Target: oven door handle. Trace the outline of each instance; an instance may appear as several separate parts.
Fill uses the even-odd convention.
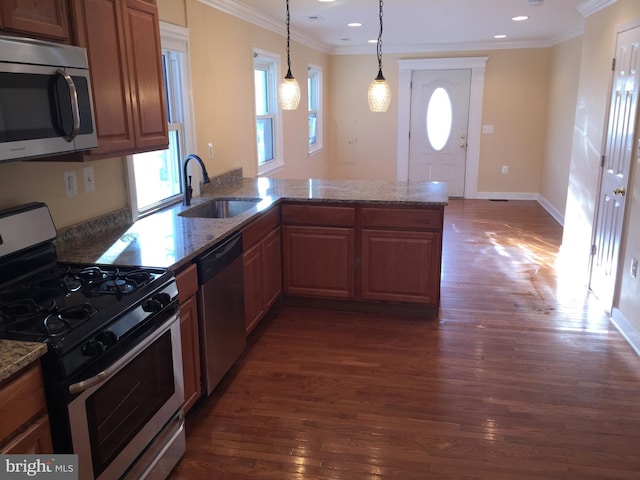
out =
[[[164,323],[150,335],[143,340],[119,359],[107,368],[95,375],[87,379],[70,385],[69,392],[73,395],[80,393],[94,386],[104,382],[114,375],[140,353],[166,332],[175,321],[179,320],[179,312],[176,312]]]

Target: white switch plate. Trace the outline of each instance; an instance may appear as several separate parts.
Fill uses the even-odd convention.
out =
[[[636,258],[632,258],[631,265],[630,274],[633,279],[637,278],[638,264],[638,259]]]
[[[67,197],[77,196],[78,192],[78,189],[76,175],[76,171],[65,171],[64,174],[64,178],[65,190]]]
[[[208,156],[209,158],[213,158],[213,143],[208,143]]]
[[[95,181],[93,167],[89,166],[83,168],[83,176],[84,192],[91,192],[95,190]]]
[[[509,169],[508,165],[503,165],[501,170],[502,174],[508,174],[509,170]]]
[[[494,132],[494,125],[483,125],[482,130],[483,134],[493,134]]]

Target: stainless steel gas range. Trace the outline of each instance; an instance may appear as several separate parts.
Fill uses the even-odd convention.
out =
[[[55,453],[77,453],[79,464],[79,477],[83,479],[148,478],[166,478],[185,451],[181,341],[176,281],[171,271],[161,268],[63,263],[58,261],[54,244],[56,232],[48,207],[41,203],[32,203],[0,212],[0,338],[46,342],[49,351],[41,358]]]

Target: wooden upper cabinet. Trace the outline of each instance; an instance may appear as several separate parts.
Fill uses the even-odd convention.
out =
[[[168,147],[168,123],[166,113],[166,100],[164,90],[164,78],[162,62],[158,12],[154,2],[139,0],[128,0],[125,12],[125,23],[132,99],[133,105],[134,132],[137,149],[152,150]]]
[[[68,0],[0,0],[0,28],[19,33],[54,40],[66,42],[70,41]]]
[[[97,159],[168,148],[168,127],[166,113],[158,15],[155,2],[126,0],[73,0],[73,15],[78,45],[86,48],[89,61],[98,141],[98,148],[84,153],[83,159]]]

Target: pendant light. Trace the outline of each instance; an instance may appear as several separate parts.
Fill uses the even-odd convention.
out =
[[[372,112],[386,112],[390,104],[391,94],[390,87],[388,83],[385,79],[382,72],[382,43],[383,21],[383,0],[379,0],[379,12],[380,28],[377,43],[377,55],[379,71],[377,76],[371,83],[368,90],[368,99],[369,107]]]
[[[287,73],[279,87],[279,101],[280,105],[283,110],[297,110],[300,100],[300,88],[298,83],[291,73],[290,48],[290,23],[289,0],[286,0],[286,17],[287,39],[286,54],[287,52],[287,63],[288,69]]]

